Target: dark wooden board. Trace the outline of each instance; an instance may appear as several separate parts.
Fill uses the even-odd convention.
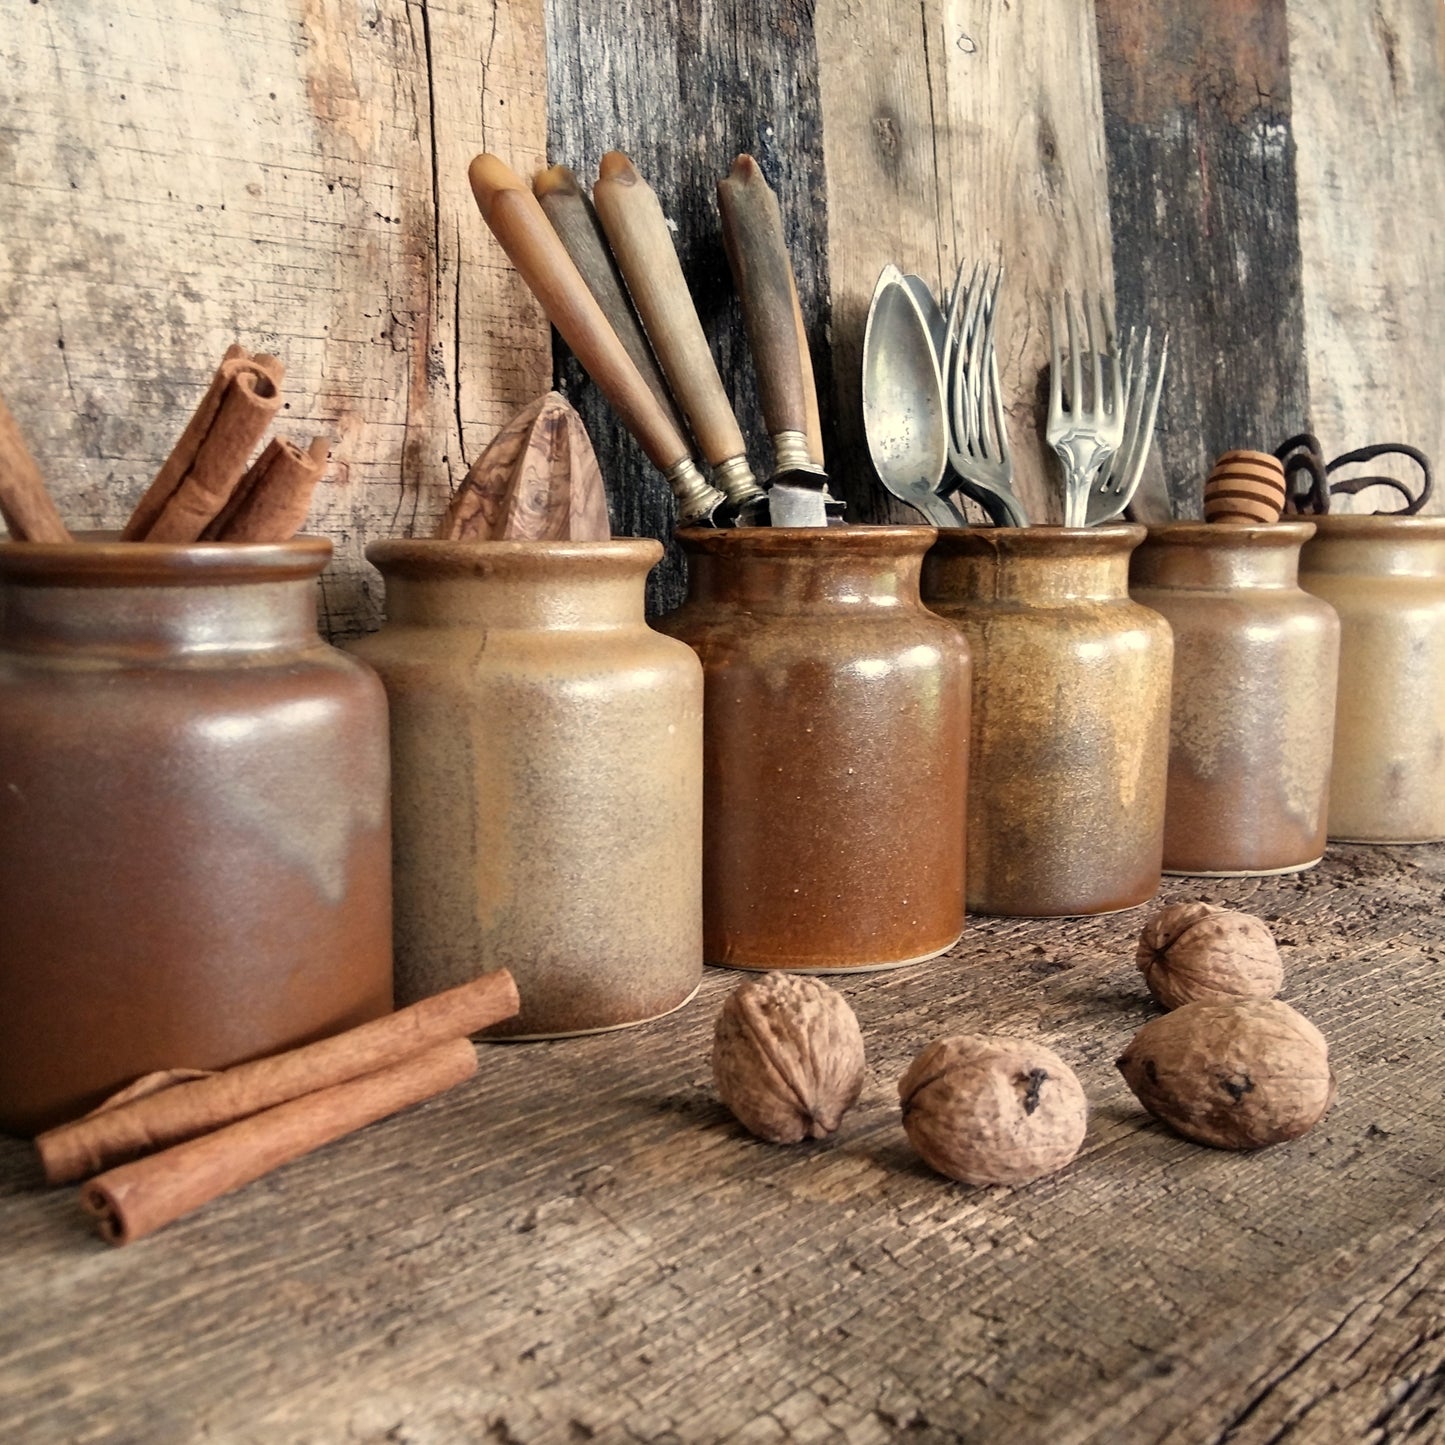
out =
[[[1131,960],[1144,910],[1078,921],[975,920],[953,955],[928,965],[835,981],[859,1012],[870,1056],[866,1091],[834,1140],[785,1150],[750,1139],[713,1098],[707,1059],[714,1013],[736,975],[710,971],[699,999],[672,1017],[632,1031],[556,1043],[486,1047],[479,1077],[448,1096],[319,1151],[128,1250],[111,1250],[88,1233],[72,1190],[44,1191],[24,1145],[0,1142],[5,1313],[0,1318],[0,1409],[6,1442],[327,1442],[845,1440],[1210,1445],[1416,1445],[1439,1439],[1445,1362],[1445,1118],[1439,1085],[1445,1060],[1445,847],[1334,849],[1320,869],[1293,878],[1166,882],[1163,900],[1206,897],[1257,912],[1275,928],[1287,965],[1286,995],[1329,1038],[1340,1091],[1331,1115],[1304,1139],[1250,1156],[1207,1150],[1178,1139],[1140,1113],[1112,1065],[1124,1042],[1154,1012]],[[1042,1038],[1076,1066],[1092,1105],[1084,1151],[1064,1173],[1020,1189],[972,1189],[935,1177],[913,1156],[899,1124],[895,1079],[931,1038],[983,1026]]]
[[[829,408],[827,222],[817,65],[810,4],[787,0],[732,0],[704,6],[684,0],[649,0],[629,8],[625,24],[608,0],[548,0],[548,160],[570,165],[590,188],[603,152],[623,149],[657,194],[675,228],[679,255],[727,391],[734,401],[755,471],[765,477],[771,462],[741,316],[721,242],[715,188],[740,151],[753,153],[779,197],[813,355],[821,406]],[[559,343],[558,386],[582,413],[603,466],[615,532],[659,537],[670,549],[649,582],[649,611],[667,611],[681,602],[685,585],[681,554],[671,542],[675,511],[666,484],[615,420],[610,408]]]
[[[1198,516],[1208,464],[1221,451],[1241,447],[1269,450],[1305,426],[1309,398],[1290,92],[1286,0],[1242,0],[1203,5],[1186,0],[1140,5],[1131,0],[1096,0],[1118,317],[1122,325],[1166,327],[1170,334],[1169,375],[1161,404],[1158,436],[1165,482],[1175,506]]]

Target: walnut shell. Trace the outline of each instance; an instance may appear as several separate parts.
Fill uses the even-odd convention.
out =
[[[864,1043],[856,1017],[843,995],[815,978],[774,972],[741,983],[727,999],[717,1017],[712,1055],[713,1074],[721,1100],[750,1132],[770,1142],[789,1143],[831,1135],[861,1092],[865,1073]]]
[[[913,1146],[929,1165],[942,1174],[972,1185],[1021,1184],[1058,1170],[1075,1157],[1085,1135],[1088,1103],[1075,1074],[1054,1052],[1036,1042],[999,1035],[974,1034],[951,1037],[929,1045],[914,1060],[899,1082],[904,1127]]]
[[[1328,1065],[1328,1045],[1314,1025],[1282,1001],[1270,999],[1191,1002],[1146,1024],[1134,1037],[1117,1063],[1128,1085],[1148,1111],[1190,1140],[1220,1148],[1255,1149],[1305,1134],[1325,1114],[1334,1096],[1334,1080]]]
[[[1144,925],[1135,959],[1153,997],[1168,1010],[1202,999],[1272,998],[1283,984],[1283,969],[1276,944],[1267,925],[1258,917],[1200,902],[1171,905],[1153,913]]]

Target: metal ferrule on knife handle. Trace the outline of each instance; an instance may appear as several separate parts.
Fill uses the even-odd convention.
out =
[[[593,192],[594,207],[666,380],[718,482],[736,512],[761,505],[765,497],[747,463],[745,443],[696,312],[666,220],[656,196],[625,155],[615,151],[603,156]]]
[[[824,475],[823,467],[814,459],[811,437],[804,432],[795,430],[785,430],[771,434],[770,439],[774,449],[776,467],[779,472],[802,471]]]
[[[469,179],[480,213],[557,330],[651,460],[667,478],[678,503],[680,525],[705,523],[725,499],[722,493],[706,484],[692,459],[690,447],[647,386],[528,186],[497,157],[486,154],[475,157],[469,169]]]

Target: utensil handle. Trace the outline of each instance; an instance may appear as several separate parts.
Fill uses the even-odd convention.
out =
[[[824,464],[821,421],[814,374],[807,335],[794,278],[790,275],[792,282],[792,301],[794,324],[797,335],[804,399],[807,446],[810,461],[821,470]]]
[[[554,325],[652,461],[665,474],[691,458],[689,446],[647,386],[529,188],[499,158],[485,153],[472,161],[468,176],[482,216]]]
[[[593,204],[666,379],[706,458],[714,467],[746,454],[745,444],[700,323],[665,218],[655,193],[620,151],[604,155],[593,191]]]
[[[801,321],[791,264],[784,239],[779,205],[756,162],[750,155],[740,155],[717,188],[725,248],[742,306],[767,429],[773,437],[782,432],[807,434],[808,420],[802,366]]]

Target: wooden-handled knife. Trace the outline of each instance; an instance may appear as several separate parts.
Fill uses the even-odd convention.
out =
[[[593,192],[593,204],[668,384],[740,525],[761,520],[767,499],[748,466],[745,443],[696,312],[663,211],[656,196],[623,153],[614,150],[603,157]]]
[[[590,200],[571,168],[558,164],[539,172],[533,180],[533,193],[635,366],[681,435],[686,436],[686,424],[671,395],[624,284]]]
[[[551,321],[653,463],[664,473],[678,502],[679,523],[689,526],[709,521],[725,497],[706,482],[693,459],[689,445],[650,390],[612,328],[529,187],[495,155],[477,155],[469,167],[469,181],[481,214]]]
[[[752,156],[740,155],[717,189],[725,247],[743,309],[765,420],[776,456],[768,494],[773,526],[826,526],[827,479],[822,466],[816,394],[791,262],[787,251],[777,199]]]

